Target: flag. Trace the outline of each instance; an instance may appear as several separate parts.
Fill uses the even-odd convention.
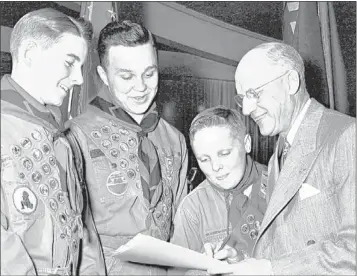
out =
[[[335,18],[332,3],[310,1],[310,2],[284,2],[283,31],[283,38],[284,42],[293,46],[301,55],[304,60],[305,66],[305,79],[307,89],[310,95],[324,105],[333,109],[337,108],[341,112],[347,113],[347,96],[345,72],[339,43]]]
[[[83,67],[83,85],[75,89],[71,98],[71,109],[70,111],[71,117],[77,116],[85,111],[87,105],[99,92],[104,86],[104,85],[98,75],[96,69],[99,64],[99,57],[97,51],[97,46],[99,34],[102,28],[104,28],[108,23],[117,19],[117,2],[109,1],[111,2],[96,2],[92,1],[90,2],[81,2],[81,7],[80,16],[92,23],[93,27],[93,40],[87,56],[87,59]]]

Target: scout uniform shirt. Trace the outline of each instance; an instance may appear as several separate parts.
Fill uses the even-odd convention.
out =
[[[112,252],[139,233],[146,234],[165,241],[169,241],[172,222],[172,218],[177,205],[187,193],[186,181],[187,161],[187,151],[184,136],[164,120],[160,118],[155,129],[148,133],[148,137],[155,146],[161,169],[162,181],[154,193],[155,202],[149,202],[144,196],[138,160],[138,151],[140,139],[137,127],[124,121],[114,112],[115,106],[98,96],[89,105],[85,113],[71,121],[71,130],[77,138],[82,149],[85,162],[86,180],[90,196],[90,202],[95,222],[103,248],[108,275],[161,275],[167,272],[157,267],[124,262],[113,256]]]
[[[67,140],[62,137],[58,131],[59,126],[47,108],[39,103],[21,88],[11,77],[6,75],[1,82],[1,247],[1,274],[22,275],[45,275],[49,274],[70,275],[76,270],[78,261],[79,243],[83,233],[81,216],[82,204],[81,188],[78,182],[78,176],[73,168],[73,156]]]
[[[267,170],[266,166],[260,164],[252,161],[251,157],[247,155],[246,169],[243,177],[238,186],[230,190],[220,189],[205,180],[200,184],[188,195],[184,198],[177,211],[174,222],[175,231],[171,242],[198,252],[204,252],[204,244],[207,243],[218,245],[222,243],[232,243],[231,233],[233,228],[238,224],[245,224],[247,217],[249,216],[249,225],[260,223],[266,207],[266,203],[262,193],[260,191],[262,188],[265,192],[265,177],[261,177]],[[249,235],[249,230],[248,234],[239,236],[240,246],[238,250],[242,254],[241,259],[248,256],[247,251],[249,251],[248,244],[254,241],[254,237]],[[206,274],[205,270],[201,272],[191,270],[186,272],[175,269],[168,273],[172,275],[193,274]]]

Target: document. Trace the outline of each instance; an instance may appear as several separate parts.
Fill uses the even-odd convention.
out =
[[[138,234],[126,244],[118,248],[113,254],[121,260],[145,264],[165,266],[201,270],[207,270],[214,266],[227,266],[227,263],[217,260],[192,250],[157,239],[153,237],[141,234]]]

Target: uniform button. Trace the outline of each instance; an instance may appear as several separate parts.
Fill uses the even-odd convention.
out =
[[[308,247],[309,246],[316,243],[315,242],[314,240],[308,240],[307,243]]]
[[[61,233],[60,236],[61,239],[63,239],[67,236],[63,233]]]

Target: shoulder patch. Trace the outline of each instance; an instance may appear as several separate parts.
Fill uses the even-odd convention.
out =
[[[29,187],[25,186],[21,186],[16,188],[13,193],[13,202],[16,208],[20,213],[25,214],[30,214],[34,212],[36,210],[37,206],[38,200],[35,194]]]

